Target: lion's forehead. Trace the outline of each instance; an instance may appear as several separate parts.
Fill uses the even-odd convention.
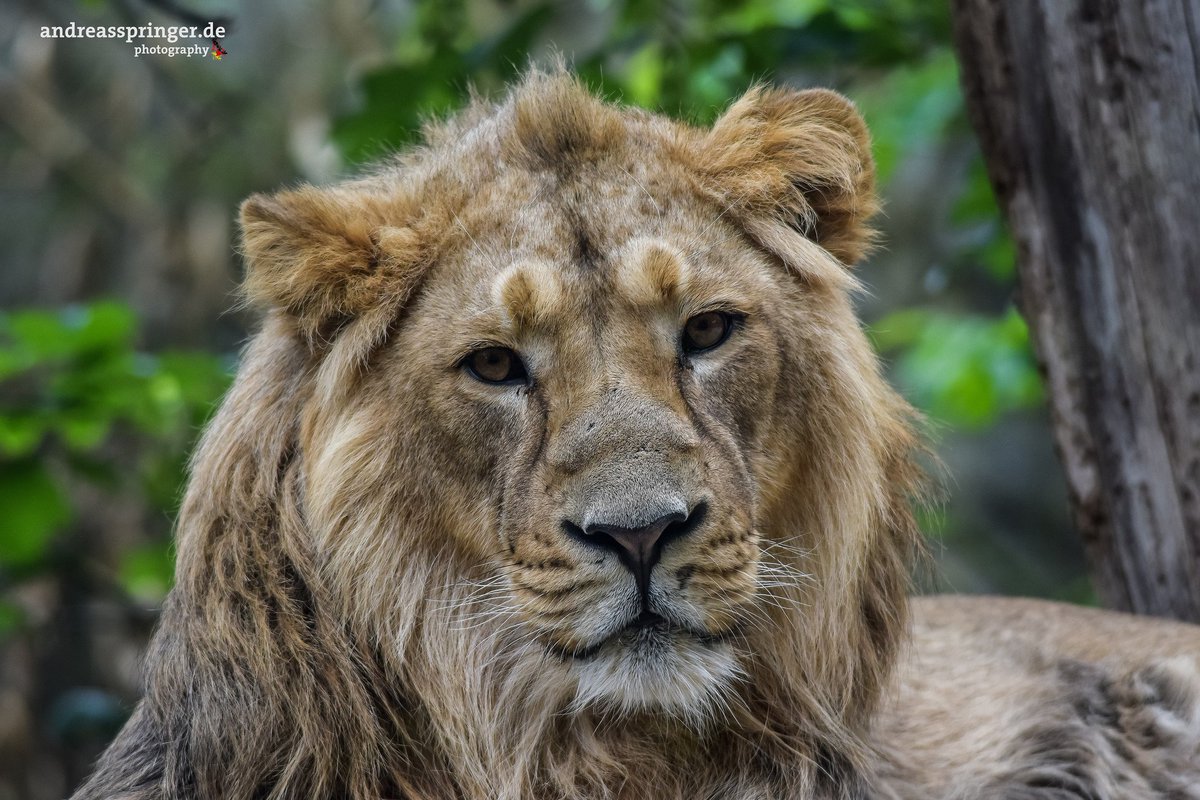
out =
[[[668,162],[646,163],[647,155],[633,159],[614,154],[570,172],[526,169],[515,165],[499,163],[488,174],[476,177],[467,200],[458,211],[456,223],[475,237],[475,244],[499,245],[550,258],[569,256],[581,267],[599,266],[611,250],[630,238],[654,229],[668,234],[681,231],[697,232],[712,208],[694,190],[684,171]]]
[[[457,248],[448,254],[446,271],[454,276],[453,287],[474,310],[502,309],[515,326],[532,326],[621,308],[684,307],[721,294],[752,294],[769,288],[773,280],[760,253],[723,218],[720,210],[695,192],[671,168],[651,171],[630,160],[595,165],[586,174],[567,176],[508,169],[482,188],[457,217]]]

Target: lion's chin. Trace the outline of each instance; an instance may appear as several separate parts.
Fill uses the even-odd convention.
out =
[[[639,631],[613,639],[588,658],[574,663],[571,668],[578,682],[573,705],[576,711],[595,706],[603,711],[623,713],[660,711],[697,723],[711,719],[716,711],[726,708],[728,692],[741,673],[733,649],[726,642],[704,642],[685,632]]]

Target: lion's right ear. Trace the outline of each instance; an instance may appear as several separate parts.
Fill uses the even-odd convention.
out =
[[[283,310],[295,318],[300,328],[313,339],[326,338],[348,321],[375,308],[404,302],[415,286],[422,256],[419,238],[411,228],[396,225],[385,202],[348,188],[322,189],[308,186],[270,196],[253,195],[242,204],[240,214],[243,252],[248,266],[243,288],[249,302]]]

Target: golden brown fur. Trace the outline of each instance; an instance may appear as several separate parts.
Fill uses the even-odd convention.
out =
[[[248,200],[242,209],[248,297],[269,313],[198,453],[179,525],[177,580],[149,657],[147,696],[78,798],[568,798],[848,798],[888,792],[867,735],[907,629],[907,566],[919,543],[909,504],[919,483],[909,409],[886,384],[851,307],[848,267],[870,243],[867,221],[876,208],[867,130],[851,105],[833,92],[753,89],[707,131],[598,102],[565,74],[532,74],[499,106],[479,104],[427,132],[427,144],[369,176],[331,189],[303,188]],[[684,504],[646,584],[635,583],[619,553],[590,532],[597,513],[611,530],[637,527],[675,502]],[[461,365],[474,350],[508,346],[529,363],[527,385],[485,385]],[[687,319],[715,308],[739,320],[725,344],[709,353],[680,353],[678,332]],[[913,758],[884,775],[898,787],[919,785],[922,766]],[[660,619],[647,627],[622,627],[652,610]]]
[[[915,601],[913,640],[901,660],[893,688],[876,721],[874,738],[881,753],[881,783],[902,798],[981,800],[998,797],[1019,800],[1073,800],[1085,798],[1197,800],[1200,796],[1200,627],[1171,622],[1023,599],[939,597]]]

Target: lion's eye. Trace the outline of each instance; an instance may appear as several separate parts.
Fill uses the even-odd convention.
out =
[[[729,314],[718,311],[711,311],[691,317],[685,325],[682,338],[684,351],[689,354],[695,354],[714,349],[723,343],[728,337],[733,327],[733,320]]]
[[[511,349],[500,347],[490,347],[475,351],[468,355],[463,363],[468,373],[478,380],[489,384],[515,384],[527,382],[527,373],[524,365],[519,356]]]

